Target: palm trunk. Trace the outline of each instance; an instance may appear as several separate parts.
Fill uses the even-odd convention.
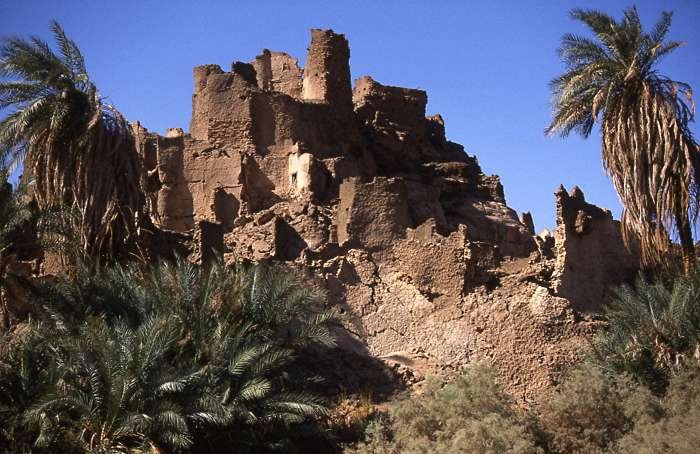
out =
[[[10,323],[9,312],[4,293],[4,289],[0,287],[0,297],[2,313],[2,327],[6,332],[10,327]]]
[[[5,293],[6,275],[6,261],[4,257],[0,261],[0,307],[2,310],[2,326],[5,331],[9,330],[10,326],[10,321],[9,310]]]
[[[676,214],[676,221],[680,239],[682,253],[683,267],[684,275],[689,275],[695,264],[696,258],[695,249],[689,217]]]

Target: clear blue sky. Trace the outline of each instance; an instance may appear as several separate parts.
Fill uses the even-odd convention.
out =
[[[428,113],[443,114],[449,139],[463,144],[470,154],[476,154],[485,172],[502,176],[508,204],[518,211],[531,210],[538,229],[554,226],[554,192],[560,183],[581,186],[590,202],[610,208],[619,216],[619,202],[601,166],[599,136],[584,141],[573,136],[565,140],[542,135],[550,117],[548,81],[563,70],[555,52],[563,32],[586,32],[582,26],[568,18],[567,12],[574,7],[601,9],[618,17],[631,1],[362,1],[354,2],[332,1],[96,1],[0,0],[0,34],[34,34],[48,38],[48,21],[56,17],[84,52],[90,73],[100,89],[131,120],[139,120],[148,128],[162,133],[168,127],[188,128],[191,106],[192,66],[215,62],[227,69],[233,60],[249,61],[264,48],[286,51],[304,63],[310,28],[331,28],[346,35],[350,42],[353,79],[369,73],[380,83],[425,89],[429,96]],[[700,0],[655,1],[645,0],[635,2],[646,25],[650,27],[664,9],[676,11],[670,38],[684,40],[688,44],[666,60],[661,68],[667,75],[690,83],[700,94]],[[696,124],[692,126],[697,137],[700,133]]]

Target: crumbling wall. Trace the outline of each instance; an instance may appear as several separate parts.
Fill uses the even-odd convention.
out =
[[[223,250],[225,260],[282,261],[322,285],[341,312],[346,331],[371,354],[393,361],[407,356],[402,365],[431,363],[431,373],[459,368],[476,359],[491,360],[506,387],[524,400],[555,383],[563,366],[574,361],[591,327],[574,312],[594,309],[604,296],[606,285],[624,278],[635,267],[634,256],[620,252],[619,226],[608,213],[586,203],[578,192],[558,194],[558,224],[555,243],[550,235],[535,236],[531,215],[520,218],[507,205],[499,176],[484,174],[476,158],[446,138],[444,121],[440,115],[426,116],[426,91],[383,85],[369,77],[357,79],[354,91],[350,84],[349,49],[346,38],[329,30],[313,30],[305,69],[300,69],[296,60],[287,54],[265,50],[251,63],[235,62],[229,73],[214,64],[194,68],[193,114],[189,134],[173,130],[164,138],[138,128],[138,146],[148,170],[149,199],[155,199],[153,217],[158,226],[194,236],[193,258],[208,261],[212,245]]]
[[[256,72],[257,84],[259,88],[265,91],[282,93],[297,99],[301,98],[302,90],[303,71],[298,65],[298,60],[283,52],[274,52],[264,49],[261,55],[257,56],[253,64]]]
[[[349,63],[350,53],[348,42],[342,34],[337,34],[330,30],[312,29],[311,34],[311,43],[308,51],[306,65],[304,69],[303,90],[303,99],[310,101],[316,101],[333,105],[335,109],[344,114],[352,111],[352,92]]]
[[[399,270],[403,279],[417,289],[419,293],[436,308],[446,307],[462,298],[468,281],[469,259],[469,249],[470,245],[464,228],[444,236],[436,232],[434,222],[428,221],[415,229],[407,229],[405,238],[399,239],[394,242],[391,249],[391,258],[394,268]]]
[[[208,266],[222,256],[224,251],[224,230],[221,223],[205,221],[198,221],[195,227],[193,237],[193,243],[194,249],[191,254],[190,258],[204,266]]]
[[[369,251],[376,252],[388,250],[396,239],[404,236],[406,228],[410,226],[409,216],[405,188],[402,181],[397,179],[377,177],[373,181],[364,183],[355,178],[351,178],[343,182],[340,187],[340,201],[338,206],[337,223],[338,240],[341,245],[345,243],[361,245]]]
[[[255,213],[268,208],[279,202],[281,198],[275,191],[278,187],[273,179],[271,179],[270,172],[264,172],[255,156],[249,155],[245,155],[242,159],[241,200],[245,201],[245,208],[248,213]],[[281,175],[283,171],[281,167],[285,164],[280,160],[267,159],[262,162],[277,163],[276,172],[272,173],[272,178],[278,181],[285,181]]]
[[[561,185],[556,194],[557,204],[557,225],[554,236],[556,251],[556,262],[553,287],[557,295],[568,299],[576,310],[586,312],[597,311],[606,300],[610,287],[633,279],[639,267],[639,257],[635,247],[630,252],[624,245],[621,234],[620,223],[612,218],[611,212],[586,202],[583,192],[578,187],[574,187],[569,194]]]
[[[327,171],[324,165],[320,162],[310,153],[295,153],[289,155],[288,167],[289,185],[295,196],[309,196],[318,199],[322,199],[327,183]]]
[[[295,59],[284,53],[265,51],[250,64],[235,61],[230,72],[225,72],[215,65],[204,65],[194,69],[193,113],[190,130],[182,150],[182,177],[178,176],[179,187],[188,187],[193,200],[188,222],[174,222],[169,218],[186,216],[180,213],[169,214],[163,226],[178,230],[191,229],[195,220],[211,219],[222,223],[229,230],[234,220],[244,211],[253,213],[265,210],[289,195],[323,198],[330,173],[325,167],[325,159],[341,161],[349,146],[358,141],[356,130],[348,121],[352,108],[347,42],[342,35],[314,30],[309,55],[311,69],[304,79]],[[302,85],[305,78],[311,92],[320,94],[320,99],[302,100]],[[340,181],[336,178],[329,194],[336,194]],[[346,105],[345,114],[340,116],[339,104]],[[167,211],[171,205],[162,205]]]
[[[157,164],[158,180],[161,186],[157,193],[157,205],[158,219],[161,226],[169,230],[182,231],[191,230],[194,226],[192,194],[189,189],[184,174],[183,156],[184,140],[183,136],[169,137],[159,137],[157,139]]]
[[[147,200],[152,201],[149,205],[153,223],[162,228],[178,232],[186,232],[193,229],[197,221],[204,220],[220,223],[225,229],[230,230],[245,202],[243,195],[243,166],[241,153],[213,148],[208,142],[197,140],[177,129],[170,129],[165,137],[149,133],[139,125],[134,125],[138,148],[144,158],[147,171]]]
[[[399,87],[386,86],[378,83],[369,76],[365,76],[355,81],[355,87],[353,91],[353,100],[356,114],[361,121],[372,123],[372,127],[380,132],[389,148],[393,148],[399,142],[409,141],[417,142],[425,136],[427,122],[425,116],[425,111],[427,103],[427,93],[422,90]]]
[[[426,129],[429,122],[425,117],[425,109],[428,97],[424,91],[399,87],[385,86],[375,81],[368,75],[355,81],[353,99],[355,114],[363,134],[372,138],[368,148],[382,173],[415,172],[416,166],[427,160],[435,160],[439,152],[428,143]]]
[[[253,135],[252,92],[253,86],[248,76],[239,72],[226,73],[216,65],[205,65],[194,68],[194,86],[192,119],[190,126],[190,135],[195,139],[208,142],[214,147],[232,150],[250,149],[255,147]]]

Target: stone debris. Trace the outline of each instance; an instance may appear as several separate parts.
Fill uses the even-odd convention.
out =
[[[446,138],[441,115],[426,116],[426,91],[384,85],[365,75],[351,86],[348,43],[344,36],[329,30],[312,30],[305,69],[286,53],[265,50],[251,63],[235,62],[228,73],[215,64],[195,67],[190,131],[169,130],[165,137],[147,132],[140,124],[133,125],[148,172],[153,223],[163,229],[192,236],[196,244],[195,258],[211,259],[204,249],[218,244],[226,260],[281,261],[328,291],[329,301],[341,311],[344,326],[365,352],[401,366],[403,375],[416,377],[456,370],[477,359],[490,360],[507,389],[522,402],[529,402],[554,384],[562,370],[577,359],[595,324],[584,315],[599,308],[609,286],[629,278],[636,272],[638,258],[623,247],[618,224],[608,212],[587,203],[580,189],[557,191],[557,230],[535,235],[533,217],[527,212],[520,217],[507,206],[499,177],[484,175],[476,158]],[[420,361],[402,352],[420,352]],[[422,370],[404,371],[419,363]]]

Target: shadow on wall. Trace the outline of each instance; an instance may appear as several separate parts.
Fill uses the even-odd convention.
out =
[[[241,197],[246,203],[249,212],[257,212],[268,208],[281,201],[281,197],[274,192],[275,185],[266,174],[262,172],[255,159],[245,156],[242,162],[244,183],[241,195]]]
[[[220,223],[225,231],[231,231],[233,228],[235,219],[239,216],[240,202],[233,194],[227,193],[222,187],[215,189],[213,197],[213,210],[216,221]]]

